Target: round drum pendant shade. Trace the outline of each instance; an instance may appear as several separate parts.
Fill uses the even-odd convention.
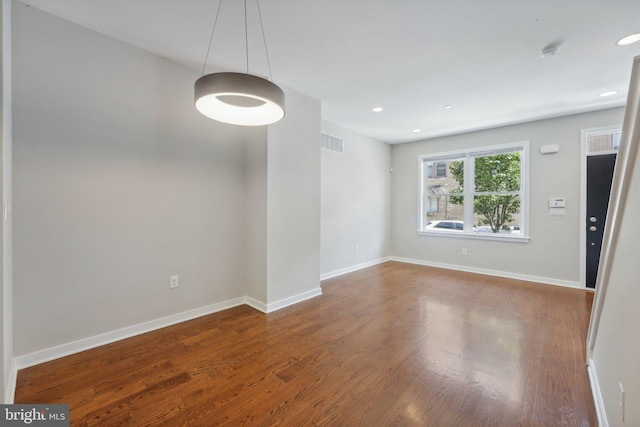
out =
[[[199,112],[208,117],[217,121],[236,125],[249,126],[267,125],[281,120],[284,116],[284,105],[285,95],[281,88],[268,80],[253,75],[229,72],[207,74],[195,81],[195,106]]]

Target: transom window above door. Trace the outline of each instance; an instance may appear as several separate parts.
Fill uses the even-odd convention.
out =
[[[621,129],[615,129],[613,130],[609,130],[588,132],[586,135],[586,154],[589,155],[608,154],[617,152],[620,146],[621,133]]]

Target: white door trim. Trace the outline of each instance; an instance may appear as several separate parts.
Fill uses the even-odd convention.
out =
[[[586,204],[586,165],[587,153],[586,138],[589,133],[594,133],[621,130],[622,124],[613,125],[584,129],[581,130],[580,145],[580,217],[579,221],[580,227],[579,272],[579,283],[581,288],[586,288]],[[607,151],[601,154],[609,154]]]

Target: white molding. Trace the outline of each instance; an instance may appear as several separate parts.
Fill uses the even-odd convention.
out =
[[[468,232],[470,233],[463,232],[432,230],[417,230],[417,235],[422,236],[429,236],[431,237],[436,236],[448,238],[461,238],[479,240],[487,240],[520,243],[529,243],[532,239],[525,235],[515,235],[496,233],[484,233]]]
[[[626,212],[626,207],[632,175],[640,154],[638,150],[638,142],[640,138],[640,55],[634,59],[623,123],[619,153],[616,160],[604,232],[595,292],[587,338],[587,349],[592,352],[595,347],[601,316],[608,287],[610,283],[610,277],[618,241],[620,225]]]
[[[270,304],[266,304],[251,297],[245,296],[236,298],[149,321],[74,341],[12,358],[11,372],[7,382],[7,388],[5,396],[6,403],[13,403],[18,370],[26,368],[94,348],[183,322],[245,304],[265,314],[287,307],[322,294],[322,289],[319,287],[311,290]]]
[[[598,378],[595,365],[593,359],[589,359],[589,364],[588,362],[587,369],[589,378],[596,412],[598,421],[598,425],[601,427],[608,427],[609,425],[607,417],[604,403],[600,387],[598,382]]]
[[[392,262],[393,261],[440,268],[481,274],[492,276],[508,278],[551,285],[580,289],[584,290],[578,282],[545,277],[527,275],[523,274],[472,267],[457,265],[440,263],[423,260],[413,259],[398,257],[391,257]]]
[[[621,123],[616,125],[603,126],[595,128],[582,129],[580,132],[580,198],[579,202],[580,216],[579,257],[579,282],[581,286],[586,289],[593,289],[586,287],[586,246],[587,234],[586,230],[587,226],[586,221],[586,194],[587,190],[586,181],[586,166],[588,154],[586,148],[588,134],[609,131],[614,131],[622,129]],[[616,151],[598,154],[604,154],[619,153]]]
[[[210,314],[245,304],[265,314],[287,307],[323,294],[322,289],[318,287],[309,291],[271,303],[266,304],[248,296],[240,297],[134,325],[94,336],[74,341],[13,358],[5,396],[6,403],[13,403],[15,389],[18,370],[26,368],[111,343]],[[579,284],[575,282],[484,269],[472,268],[464,266],[438,263],[421,260],[398,257],[386,257],[322,275],[322,280],[359,270],[389,261],[394,261],[483,274],[575,288],[579,288]]]
[[[266,305],[266,309],[265,313],[271,313],[281,309],[298,303],[317,296],[322,295],[322,289],[319,287],[309,291],[280,300]]]
[[[261,312],[266,314],[267,312],[267,305],[263,302],[262,302],[251,297],[245,296],[245,304]]]
[[[3,209],[2,232],[0,238],[2,242],[2,261],[0,291],[2,298],[0,318],[2,316],[2,334],[0,350],[0,369],[2,381],[2,389],[6,391],[3,397],[6,402],[12,403],[15,386],[15,371],[13,360],[14,323],[13,318],[13,296],[14,292],[13,277],[13,243],[12,182],[13,178],[12,169],[13,136],[12,121],[13,102],[12,85],[12,16],[13,2],[9,0],[2,0],[1,8],[0,41],[2,46],[0,50],[2,58],[0,62],[1,71],[0,112],[2,116],[1,159],[2,177],[0,203]]]
[[[29,354],[18,356],[14,358],[15,371],[22,369],[104,345],[149,332],[186,321],[241,305],[246,304],[246,296],[233,299],[194,309],[112,331],[74,341],[34,352]]]
[[[12,358],[10,365],[9,376],[6,380],[6,388],[4,396],[5,398],[5,404],[13,404],[14,402],[15,393],[17,377],[17,372],[18,370],[15,363],[15,358]]]
[[[16,374],[19,370],[111,343],[207,315],[245,304],[263,313],[269,313],[295,304],[322,294],[322,289],[319,287],[306,292],[268,304],[247,296],[240,297],[198,308],[104,333],[41,350],[28,354],[15,357],[12,362],[12,382],[6,386],[11,391],[6,396],[12,398],[15,387]]]
[[[320,281],[325,280],[339,276],[373,266],[386,262],[391,260],[391,257],[385,257],[375,260],[369,261],[352,266],[330,272],[322,274],[320,277]]]

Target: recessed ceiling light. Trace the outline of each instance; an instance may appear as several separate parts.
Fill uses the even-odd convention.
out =
[[[371,111],[375,112],[379,112],[383,111],[383,107],[375,107],[371,109],[373,110]]]
[[[637,42],[640,41],[640,33],[635,33],[628,35],[619,40],[618,40],[616,44],[622,46],[629,45]]]
[[[413,129],[412,131],[413,133],[417,133],[421,132],[421,129]]]
[[[444,108],[448,110],[454,108],[454,106],[449,104],[447,105],[445,105]]]
[[[617,94],[619,92],[615,90],[611,90],[613,91],[608,91],[604,92],[599,95],[601,97],[609,97]]]

